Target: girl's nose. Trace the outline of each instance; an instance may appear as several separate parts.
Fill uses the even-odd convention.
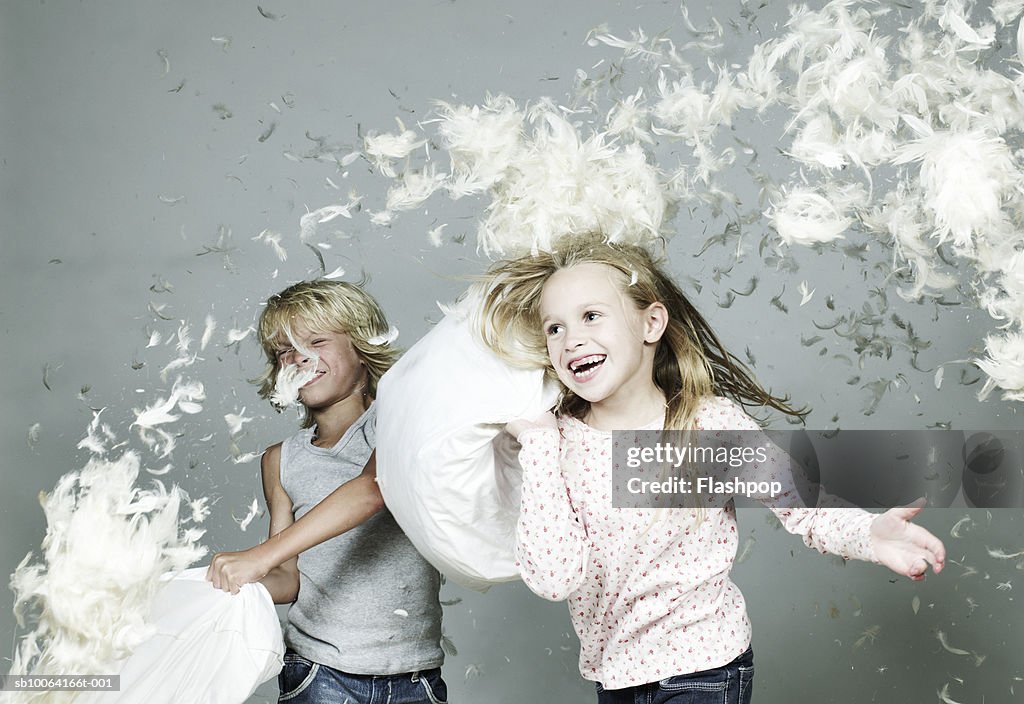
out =
[[[584,344],[584,342],[581,336],[575,333],[567,332],[565,339],[565,347],[566,351],[571,351],[578,348]]]

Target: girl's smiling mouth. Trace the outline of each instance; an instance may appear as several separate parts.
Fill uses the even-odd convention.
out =
[[[571,360],[566,367],[577,381],[587,381],[595,376],[597,372],[606,359],[606,355],[598,354],[594,354]]]

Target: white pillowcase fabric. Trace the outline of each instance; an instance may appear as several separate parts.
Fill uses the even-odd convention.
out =
[[[557,398],[557,385],[545,381],[543,369],[521,369],[504,362],[483,343],[473,326],[480,298],[470,294],[403,355],[378,383],[377,456],[378,484],[388,507],[415,547],[444,575],[469,588],[483,590],[493,583],[519,579],[514,557],[515,527],[519,512],[521,479],[517,443],[503,430],[505,423],[516,418],[537,416],[552,406]]]
[[[120,665],[120,674],[120,692],[82,692],[75,700],[77,704],[165,704],[241,704],[265,681],[277,675],[283,664],[284,645],[279,621],[272,599],[264,586],[258,583],[244,585],[236,595],[218,590],[205,580],[206,566],[187,570],[166,582],[155,597],[151,620],[157,631]]]

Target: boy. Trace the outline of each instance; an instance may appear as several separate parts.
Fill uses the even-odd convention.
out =
[[[349,700],[354,704],[438,704],[448,697],[439,669],[442,661],[438,572],[418,554],[385,507],[376,483],[374,405],[377,382],[399,354],[385,342],[389,326],[377,302],[359,287],[345,282],[321,280],[293,285],[270,298],[260,318],[258,336],[268,359],[259,394],[268,399],[274,392],[279,371],[292,365],[312,376],[297,393],[305,412],[301,430],[296,435],[267,449],[262,459],[262,483],[270,517],[269,540],[244,552],[218,554],[212,560],[207,576],[217,588],[236,593],[241,584],[260,580],[277,603],[291,603],[284,634],[287,650],[280,678],[281,701],[312,703]]]

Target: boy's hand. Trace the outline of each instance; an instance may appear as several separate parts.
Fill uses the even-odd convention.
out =
[[[557,429],[557,420],[553,413],[549,411],[539,416],[531,418],[519,418],[511,421],[505,425],[505,431],[517,439],[524,432],[528,430],[540,428],[545,429]]]
[[[899,574],[909,577],[915,581],[923,580],[930,563],[935,573],[939,573],[944,566],[945,549],[941,541],[927,530],[910,522],[924,507],[925,499],[921,499],[906,507],[896,507],[876,517],[871,524],[870,531],[872,544],[879,562]]]
[[[267,575],[270,569],[264,565],[261,555],[260,546],[237,552],[222,552],[213,556],[205,578],[212,583],[214,587],[233,594],[237,594],[241,586],[245,584],[258,581]]]

